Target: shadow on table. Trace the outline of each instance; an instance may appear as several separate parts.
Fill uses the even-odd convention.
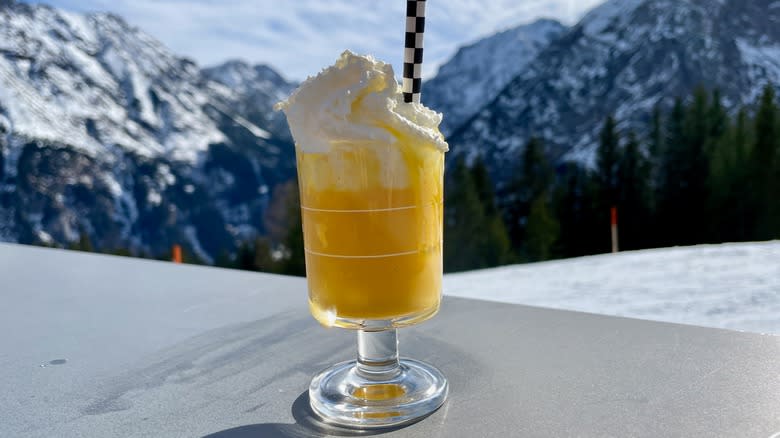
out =
[[[308,391],[304,391],[294,402],[291,409],[296,424],[269,423],[246,425],[225,430],[204,436],[203,438],[235,438],[280,437],[302,438],[335,436],[342,437],[354,437],[378,435],[401,429],[410,425],[376,430],[359,430],[342,428],[324,423],[311,410],[309,403]]]

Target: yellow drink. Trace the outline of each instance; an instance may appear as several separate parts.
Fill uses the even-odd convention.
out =
[[[324,325],[357,328],[366,320],[392,321],[396,327],[417,323],[434,315],[438,309],[441,295],[444,153],[428,144],[419,144],[394,132],[399,141],[391,145],[376,143],[350,143],[334,144],[329,152],[313,153],[298,149],[297,154],[310,306],[312,314]]]
[[[346,50],[333,65],[306,80],[290,97],[275,107],[285,111],[296,145],[310,311],[322,325],[357,329],[358,360],[336,365],[314,376],[308,390],[312,411],[337,424],[361,427],[382,427],[407,423],[439,408],[448,394],[448,384],[441,372],[426,363],[398,358],[396,328],[416,324],[436,314],[441,300],[444,154],[449,147],[438,129],[442,116],[418,103],[407,103],[390,65]]]

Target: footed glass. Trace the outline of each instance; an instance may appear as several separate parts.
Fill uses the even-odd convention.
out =
[[[313,315],[322,325],[357,330],[357,359],[335,365],[314,376],[309,389],[311,408],[326,421],[340,425],[363,428],[389,427],[412,422],[431,413],[441,406],[448,393],[448,382],[439,370],[420,361],[399,358],[396,329],[419,323],[435,315],[441,300],[444,153],[428,144],[418,144],[408,139],[392,144],[374,142],[333,144],[328,152],[309,152],[297,147],[298,170],[310,308]]]

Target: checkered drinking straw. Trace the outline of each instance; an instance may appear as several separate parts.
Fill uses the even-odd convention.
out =
[[[405,102],[420,102],[422,79],[423,45],[423,35],[425,23],[425,10],[426,0],[407,0],[406,25],[404,58],[403,79],[403,92]]]

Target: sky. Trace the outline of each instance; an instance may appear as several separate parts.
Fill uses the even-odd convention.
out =
[[[48,0],[40,2],[75,12],[107,11],[116,13],[134,25],[160,40],[177,54],[192,58],[203,66],[211,66],[229,59],[243,59],[252,63],[263,63],[272,66],[288,79],[300,80],[316,73],[333,62],[345,48],[363,54],[369,53],[393,65],[397,72],[402,61],[405,8],[406,0],[74,0]],[[424,75],[429,77],[435,74],[437,67],[451,57],[458,47],[498,31],[542,17],[555,18],[567,24],[574,24],[587,10],[604,0],[428,0],[426,18]]]

